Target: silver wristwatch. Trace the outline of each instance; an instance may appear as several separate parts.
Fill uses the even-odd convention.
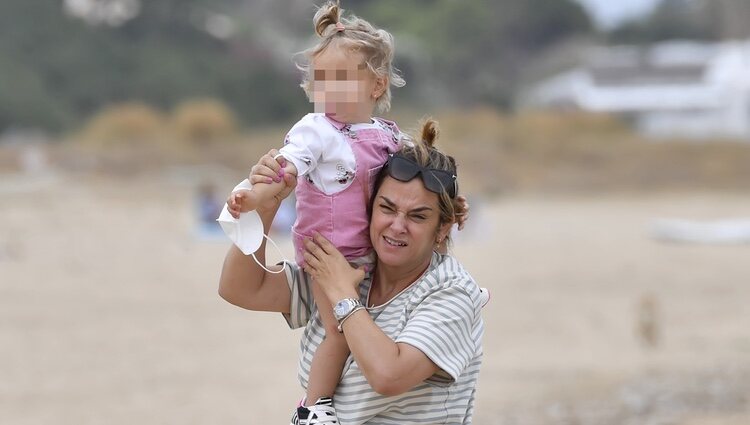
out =
[[[349,298],[345,298],[336,303],[333,308],[333,312],[334,316],[339,323],[341,323],[343,319],[347,318],[353,311],[359,307],[364,307],[359,299]]]

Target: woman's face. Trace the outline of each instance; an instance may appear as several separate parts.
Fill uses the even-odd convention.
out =
[[[386,176],[375,196],[370,227],[370,236],[380,264],[392,267],[416,268],[425,267],[429,262],[438,237],[443,238],[450,227],[450,223],[440,226],[440,213],[437,194],[425,189],[421,180],[416,178],[408,182],[401,182]]]

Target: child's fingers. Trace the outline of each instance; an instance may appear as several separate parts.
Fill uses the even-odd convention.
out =
[[[232,195],[231,195],[227,202],[227,209],[230,214],[233,218],[238,219],[240,211],[239,212],[239,207],[235,198],[234,194]]]
[[[275,149],[271,149],[268,154],[270,156],[279,164],[282,168],[287,166],[287,161],[279,151]]]
[[[289,173],[285,174],[283,178],[287,186],[294,188],[294,186],[296,186],[297,179],[296,178],[293,174],[287,174]]]
[[[242,204],[242,200],[245,196],[244,190],[239,192],[233,193],[231,199],[231,206],[235,209],[239,210],[240,209]]]

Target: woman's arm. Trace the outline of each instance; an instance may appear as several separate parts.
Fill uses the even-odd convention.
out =
[[[353,356],[365,377],[375,391],[383,395],[392,396],[401,394],[413,388],[439,371],[439,367],[417,348],[405,343],[396,343],[381,330],[364,310],[356,312],[343,323],[342,328],[348,344]]]
[[[440,370],[422,351],[408,344],[395,342],[381,330],[364,310],[359,310],[346,319],[342,326],[347,342],[353,356],[368,382],[376,392],[389,396],[401,394],[411,389]],[[313,241],[306,241],[306,270],[324,290],[333,304],[344,298],[358,298],[356,287],[365,275],[361,270],[351,268],[341,253],[328,241],[317,233]]]
[[[270,273],[263,269],[252,257],[244,255],[234,244],[226,255],[219,283],[219,295],[227,301],[233,304],[250,310],[279,312],[288,313],[290,302],[290,292],[286,279],[286,273]],[[257,211],[263,223],[264,233],[268,233],[272,222],[281,202],[291,191],[295,185],[296,179],[291,175],[286,175],[284,179],[286,187],[272,199],[258,207]],[[268,164],[277,162],[272,158],[277,152],[273,150],[261,158],[258,165],[253,167],[252,183],[266,180],[262,170],[269,170]],[[265,256],[266,240],[255,254],[259,262],[265,264]],[[281,266],[274,266],[270,269],[280,270]]]

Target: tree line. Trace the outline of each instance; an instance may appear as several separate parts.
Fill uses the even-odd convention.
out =
[[[102,8],[124,2],[132,8],[132,15],[115,22],[91,19],[69,12],[64,1],[2,0],[0,10],[0,132],[10,128],[38,128],[54,133],[74,129],[106,105],[137,100],[166,110],[189,98],[214,98],[225,102],[245,126],[292,120],[310,108],[298,84],[300,75],[292,60],[292,54],[313,42],[311,19],[316,1],[300,0],[88,0]],[[714,30],[706,30],[698,12],[671,14],[692,0],[664,0],[661,7],[646,21],[628,24],[605,35],[597,33],[583,8],[573,0],[496,0],[466,1],[444,0],[344,0],[341,6],[394,33],[397,43],[396,64],[407,79],[407,87],[397,90],[395,102],[400,105],[459,106],[481,104],[507,109],[513,107],[513,99],[526,65],[541,52],[570,37],[592,37],[615,42],[653,41],[665,36],[720,37]],[[679,24],[666,25],[670,18]]]

